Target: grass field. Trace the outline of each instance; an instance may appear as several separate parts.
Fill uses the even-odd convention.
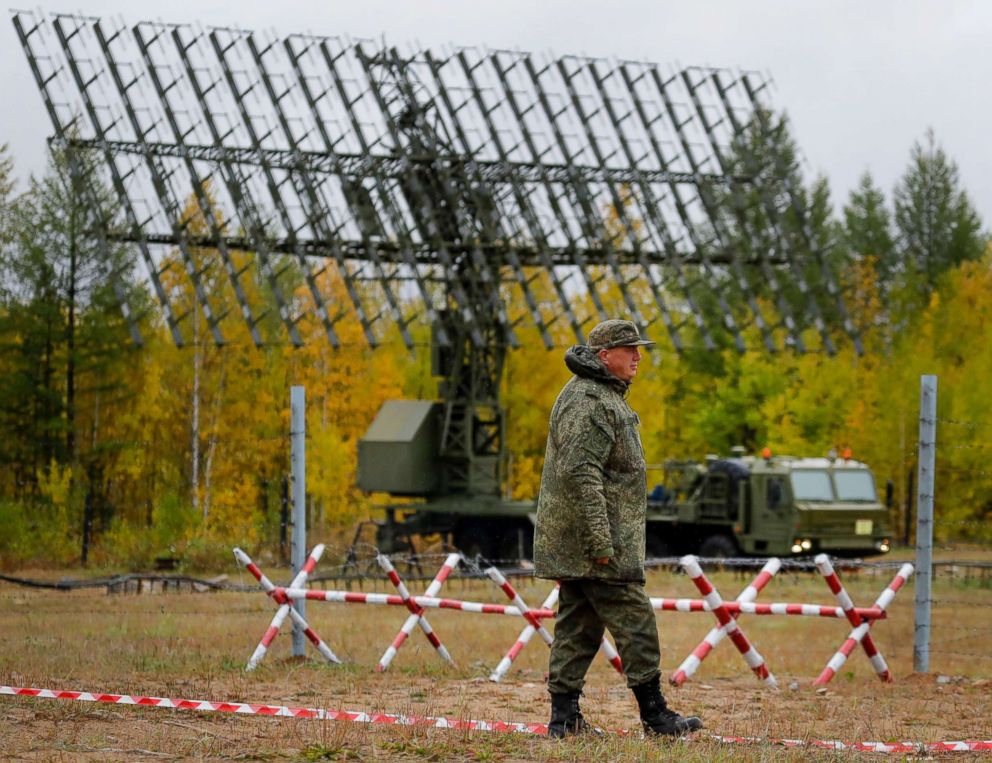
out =
[[[260,593],[106,595],[101,589],[71,592],[37,591],[0,583],[0,684],[198,699],[241,701],[339,709],[536,722],[547,721],[548,705],[544,681],[548,649],[535,637],[500,685],[486,678],[523,626],[521,619],[431,610],[428,617],[458,664],[445,666],[418,630],[404,645],[387,674],[375,674],[373,667],[405,618],[405,609],[308,602],[308,620],[346,664],[339,666],[291,658],[288,623],[257,671],[246,675],[242,669],[274,612],[274,604]],[[813,618],[742,616],[741,624],[780,681],[780,690],[762,687],[729,643],[721,644],[687,685],[667,692],[672,707],[703,716],[707,733],[738,736],[865,741],[992,739],[992,651],[988,644],[992,590],[969,581],[936,580],[934,620],[954,624],[954,655],[934,651],[932,675],[912,675],[912,584],[897,595],[888,618],[871,631],[897,680],[882,685],[858,649],[824,693],[812,687],[813,680],[849,632],[847,622]],[[540,761],[637,759],[724,760],[828,760],[852,754],[786,749],[772,745],[728,746],[701,735],[689,742],[656,742],[634,736],[560,742],[529,736],[223,715],[0,697],[0,749],[5,759],[39,760],[231,759]],[[636,729],[636,709],[622,679],[597,657],[582,705],[589,720],[607,729]],[[672,671],[715,622],[711,614],[659,613],[664,676]],[[823,580],[813,575],[779,573],[758,600],[833,604]],[[891,576],[841,573],[855,604],[869,606]],[[453,579],[442,590],[449,597],[504,603],[504,597],[491,583]],[[654,596],[696,596],[687,577],[659,571],[651,574],[647,590]],[[716,571],[710,575],[726,599],[733,598],[751,577]],[[544,581],[523,580],[518,589],[534,607],[550,588]]]

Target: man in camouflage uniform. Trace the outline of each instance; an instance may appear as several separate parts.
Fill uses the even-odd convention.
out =
[[[640,360],[640,348],[654,343],[641,339],[633,322],[609,319],[591,330],[587,346],[573,346],[565,355],[565,364],[575,375],[561,390],[551,414],[538,506],[534,546],[536,575],[561,581],[560,596],[550,661],[549,690],[553,704],[548,734],[559,738],[589,729],[578,706],[586,674],[607,628],[613,636],[624,665],[627,682],[637,700],[644,729],[649,734],[680,735],[702,727],[698,717],[685,718],[668,709],[660,689],[660,648],[655,614],[644,589],[646,466],[638,429],[640,420],[624,400]]]

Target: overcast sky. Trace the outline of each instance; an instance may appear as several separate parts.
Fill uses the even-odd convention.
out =
[[[992,52],[992,0],[639,0],[635,1],[537,0],[240,0],[236,3],[132,0],[33,0],[24,7],[108,17],[119,16],[129,23],[150,19],[265,30],[373,37],[384,35],[390,43],[419,42],[422,46],[472,45],[676,63],[746,68],[769,72],[775,81],[774,104],[788,113],[805,156],[807,173],[828,176],[838,209],[863,172],[869,170],[888,197],[908,163],[910,148],[932,126],[940,143],[959,166],[963,183],[976,205],[986,228],[992,227]],[[8,15],[0,25],[0,143],[8,143],[20,182],[44,168],[45,138],[53,132]]]

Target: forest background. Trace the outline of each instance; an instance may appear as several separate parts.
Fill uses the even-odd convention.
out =
[[[289,469],[289,387],[303,384],[307,397],[307,488],[313,529],[326,538],[348,539],[357,521],[376,517],[383,496],[365,495],[355,487],[357,441],[387,398],[436,398],[427,346],[410,353],[396,339],[370,351],[357,323],[340,322],[341,348],[330,348],[314,315],[303,318],[304,347],[252,344],[235,310],[225,331],[234,339],[224,347],[213,346],[177,253],[163,264],[162,279],[175,304],[187,304],[194,341],[177,349],[142,279],[116,283],[106,274],[128,270],[134,252],[120,244],[108,255],[87,236],[67,157],[55,152],[46,175],[17,190],[9,157],[0,149],[0,567],[90,564],[139,569],[166,555],[196,569],[228,563],[232,544],[278,553],[280,487]],[[940,377],[936,533],[941,541],[992,541],[992,244],[952,162],[931,132],[910,149],[906,172],[888,196],[867,174],[836,214],[825,178],[805,183],[803,199],[816,240],[830,242],[831,262],[867,351],[860,357],[838,331],[837,354],[821,352],[816,331],[808,331],[809,354],[696,349],[677,356],[664,341],[647,355],[631,393],[649,463],[729,452],[734,445],[796,455],[821,455],[846,448],[873,467],[878,483],[895,482],[897,522],[908,503],[907,478],[915,469],[920,374]],[[517,499],[535,498],[540,480],[548,412],[568,374],[561,357],[571,338],[562,326],[551,352],[523,328],[521,348],[509,352],[502,395],[508,416],[510,493]],[[124,289],[131,305],[144,305],[145,344],[132,344],[115,295]],[[222,303],[223,279],[206,277],[205,286]],[[327,272],[322,289],[341,295],[342,285]],[[420,326],[419,340],[427,345],[430,327]],[[114,208],[109,190],[100,203]],[[269,298],[256,282],[257,299]]]

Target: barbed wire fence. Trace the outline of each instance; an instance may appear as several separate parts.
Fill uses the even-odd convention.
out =
[[[921,381],[918,453],[914,630],[914,671],[952,673],[958,665],[967,664],[972,672],[992,674],[992,586],[989,572],[992,562],[948,563],[941,565],[933,559],[934,537],[985,541],[990,533],[989,521],[992,517],[992,493],[987,487],[992,471],[986,464],[992,450],[992,427],[982,421],[938,417],[937,376],[923,375]],[[940,565],[952,574],[937,581],[936,572]]]

